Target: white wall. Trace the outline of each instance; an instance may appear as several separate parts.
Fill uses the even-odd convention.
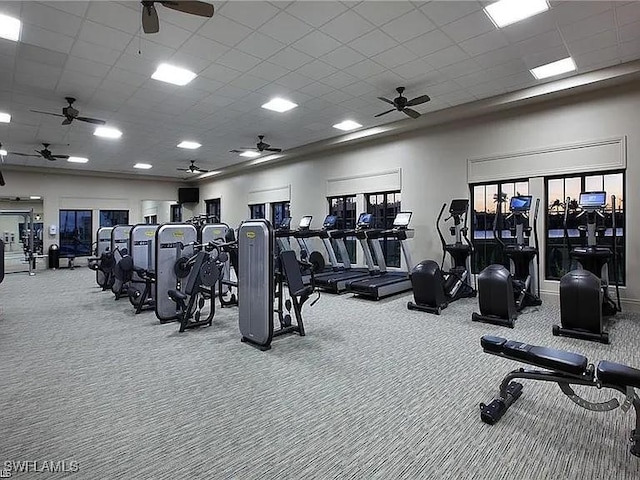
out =
[[[50,244],[59,243],[58,235],[50,235],[48,226],[53,225],[59,226],[59,209],[89,209],[93,211],[93,237],[99,226],[99,210],[104,209],[129,210],[130,224],[143,223],[142,200],[154,200],[168,204],[167,200],[177,198],[177,188],[182,185],[177,182],[119,178],[97,177],[48,173],[44,174],[13,170],[3,170],[6,185],[0,191],[3,197],[38,195],[43,199],[41,212],[45,230],[43,237],[45,254]],[[168,221],[168,210],[166,216]]]
[[[397,169],[401,171],[402,209],[414,211],[413,226],[416,231],[412,246],[414,261],[441,257],[440,244],[433,225],[441,205],[453,198],[465,198],[469,195],[467,170],[468,160],[529,151],[538,151],[546,148],[605,139],[626,137],[627,189],[626,207],[627,211],[626,253],[627,287],[622,290],[622,297],[640,308],[640,279],[637,274],[640,264],[640,225],[633,221],[636,212],[640,211],[640,196],[636,193],[640,185],[640,88],[626,85],[511,110],[470,120],[425,129],[398,136],[368,142],[311,156],[292,163],[264,166],[254,171],[204,182],[200,187],[201,202],[194,211],[204,211],[204,199],[221,197],[222,220],[234,226],[248,216],[248,200],[253,192],[290,186],[291,208],[294,225],[302,215],[313,215],[317,226],[328,210],[326,198],[331,179],[372,174]],[[544,201],[544,183],[541,177],[530,180],[530,193]],[[542,292],[557,292],[558,282],[549,281],[542,284]],[[353,181],[354,188],[362,189],[362,182]],[[519,177],[516,166],[513,176]],[[539,232],[545,232],[542,223]]]

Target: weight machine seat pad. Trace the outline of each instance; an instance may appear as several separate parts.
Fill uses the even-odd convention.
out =
[[[500,337],[483,336],[481,340],[481,344],[484,349],[492,353],[500,353],[507,357],[516,360],[520,360],[545,368],[559,371],[574,375],[581,375],[586,372],[588,364],[588,360],[585,356],[570,352],[550,348],[531,345],[525,343],[514,341],[509,341]]]
[[[171,299],[177,303],[181,300],[183,301],[187,299],[188,295],[180,291],[174,290],[168,290],[168,295]]]
[[[597,376],[599,380],[606,384],[625,386],[640,388],[640,370],[620,364],[603,360],[598,363],[597,368]]]

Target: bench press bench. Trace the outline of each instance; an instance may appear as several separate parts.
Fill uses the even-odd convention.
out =
[[[507,374],[501,383],[499,396],[488,404],[480,403],[481,417],[483,422],[492,425],[499,421],[513,403],[521,396],[523,386],[513,379],[522,379],[537,380],[557,383],[564,394],[577,405],[588,410],[601,412],[614,410],[619,407],[625,412],[633,406],[636,415],[635,428],[631,433],[631,454],[640,457],[640,399],[633,388],[640,388],[640,370],[622,364],[601,360],[597,365],[589,364],[587,357],[575,353],[523,343],[493,336],[482,336],[481,341],[483,352],[531,365],[544,370],[537,370],[520,368]],[[615,398],[603,402],[595,403],[578,396],[570,385],[582,385],[616,390],[627,396],[622,404]]]

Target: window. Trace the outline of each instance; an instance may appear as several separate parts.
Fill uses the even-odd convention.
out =
[[[253,219],[264,219],[265,217],[265,204],[256,204],[252,205],[249,205],[250,214],[250,218]]]
[[[87,255],[91,255],[92,235],[92,210],[59,210],[60,257],[71,257]]]
[[[375,223],[374,228],[388,229],[392,228],[395,217],[401,210],[401,196],[400,192],[384,192],[382,193],[370,194],[366,195],[367,213],[373,214]],[[382,241],[382,248],[385,260],[388,266],[393,267],[400,267],[401,258],[400,243],[397,239],[385,238]]]
[[[99,227],[112,227],[118,225],[127,225],[129,221],[129,210],[99,210]]]
[[[502,264],[509,269],[509,261],[504,255],[498,243],[495,239],[493,230],[498,202],[500,200],[502,214],[507,209],[512,195],[529,195],[529,184],[527,179],[497,183],[471,185],[471,190],[473,210],[473,216],[471,224],[472,232],[472,240],[475,252],[472,258],[472,273],[478,273],[491,264]],[[503,229],[501,225],[497,225],[496,235],[506,243],[513,241],[509,229]]]
[[[170,205],[170,222],[181,222],[182,220],[182,209],[180,204],[172,204],[174,205]]]
[[[338,219],[337,224],[337,229],[354,229],[356,225],[356,195],[351,196],[329,197],[327,199],[329,203],[329,214],[337,216]],[[356,263],[356,242],[355,238],[345,238],[344,241],[349,257],[350,263]],[[331,240],[336,257],[340,258],[340,253],[335,244],[335,240]]]
[[[609,269],[609,282],[617,281],[620,285],[624,285],[625,279],[625,241],[624,188],[625,180],[623,171],[598,174],[589,174],[559,177],[550,177],[546,179],[547,217],[545,278],[551,280],[558,280],[567,272],[577,268],[577,263],[570,258],[569,249],[564,230],[564,220],[565,208],[568,208],[567,217],[567,232],[570,238],[572,247],[586,244],[586,240],[578,229],[578,225],[585,224],[583,220],[575,217],[579,213],[578,204],[579,193],[583,191],[606,191],[608,203],[605,207],[604,236],[597,236],[597,242],[599,246],[608,247],[616,252],[618,263],[617,280],[611,265]],[[616,196],[616,243],[614,248],[613,241],[611,195]],[[566,200],[568,196],[568,206]]]
[[[276,202],[271,204],[272,221],[272,225],[276,228],[279,226],[284,218],[290,217],[290,204],[289,200],[284,202]]]
[[[209,219],[210,219],[210,223],[217,223],[221,222],[221,198],[216,198],[205,201],[206,214]]]

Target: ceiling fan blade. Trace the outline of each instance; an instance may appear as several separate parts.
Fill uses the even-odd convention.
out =
[[[421,114],[418,112],[414,110],[409,108],[406,108],[401,111],[412,118],[416,119],[416,118],[420,117]]]
[[[190,171],[190,169],[186,168],[178,168],[175,170],[182,171]]]
[[[246,150],[235,149],[228,151],[231,153],[242,153]]]
[[[68,125],[72,123],[73,119],[74,118],[69,118],[67,117],[62,123],[62,125]]]
[[[185,13],[205,17],[212,17],[214,13],[214,6],[208,3],[199,1],[159,1],[162,5],[168,8]]]
[[[142,16],[142,25],[144,33],[150,34],[153,33],[157,33],[159,30],[159,21],[157,12],[152,2],[148,3],[143,3]]]
[[[373,117],[379,117],[387,114],[392,112],[396,110],[397,109],[393,109],[386,111],[382,113],[376,115]]]
[[[280,152],[283,150],[279,148],[266,148],[263,150],[271,152]]]
[[[9,155],[23,156],[26,157],[40,157],[42,156],[38,154],[38,155],[29,154],[17,152],[8,152]]]
[[[393,101],[383,97],[377,97],[378,99],[383,101],[392,105],[396,105],[395,104]]]
[[[43,114],[60,117],[66,117],[63,115],[50,112],[40,111],[34,110],[30,110],[31,112]]]
[[[413,106],[425,103],[429,101],[430,101],[430,97],[428,95],[425,95],[414,98],[406,103],[406,106]]]
[[[69,155],[51,155],[50,157],[54,159],[68,159],[69,157]]]
[[[194,173],[204,173],[209,172],[209,170],[203,169],[198,168]]]
[[[105,125],[106,121],[98,119],[87,117],[77,117],[74,119],[88,123],[100,125]]]

